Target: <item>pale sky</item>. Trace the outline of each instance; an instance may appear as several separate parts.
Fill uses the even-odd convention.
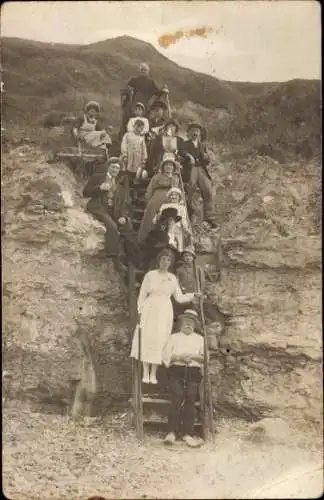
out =
[[[237,1],[211,1],[178,1],[139,2],[91,1],[47,2],[7,2],[1,6],[1,36],[16,37],[48,42],[86,44],[122,35],[128,35],[149,42],[164,55],[179,64],[212,75],[221,79],[237,81],[283,81],[295,78],[321,78],[321,29],[320,4],[314,0]],[[206,27],[214,31],[206,38],[183,39],[166,49],[159,46],[158,41],[159,36],[179,30],[185,30]]]

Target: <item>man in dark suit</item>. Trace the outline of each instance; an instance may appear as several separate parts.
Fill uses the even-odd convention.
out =
[[[153,97],[159,98],[168,91],[165,87],[161,87],[150,75],[150,70],[149,65],[145,63],[141,63],[139,69],[140,73],[141,74],[137,76],[130,79],[126,87],[131,90],[132,94],[132,102],[142,102],[147,110],[148,110],[150,102]]]
[[[90,212],[94,217],[105,225],[107,231],[105,240],[107,253],[109,257],[117,257],[119,253],[119,234],[116,222],[118,218],[127,214],[127,203],[128,201],[123,192],[123,185],[116,179],[120,172],[121,166],[119,158],[111,157],[108,161],[106,171],[101,173],[95,174],[90,178],[83,191],[83,196],[91,199],[87,202],[86,211]]]
[[[192,214],[192,200],[193,194],[197,186],[197,184],[202,194],[204,210],[204,220],[210,224],[214,228],[218,227],[214,217],[212,188],[211,177],[207,167],[209,166],[210,160],[204,144],[201,139],[203,128],[200,124],[193,123],[188,126],[187,133],[188,139],[183,144],[182,149],[179,153],[184,158],[183,165],[183,179],[186,184],[187,182],[188,208]]]

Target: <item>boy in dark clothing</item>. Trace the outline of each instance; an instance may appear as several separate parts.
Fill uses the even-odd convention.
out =
[[[188,247],[181,253],[181,259],[176,266],[175,274],[178,280],[181,289],[183,293],[197,292],[196,277],[194,264],[194,260],[196,257],[194,249],[192,247]],[[204,292],[205,286],[205,272],[201,266],[197,266],[197,272],[199,283],[199,291]],[[174,301],[173,303],[175,312],[175,316],[181,315],[185,307],[180,304],[178,304]],[[186,304],[185,308],[189,308],[199,312],[198,304],[194,303]]]
[[[118,224],[117,224],[120,236],[121,243],[124,251],[127,263],[130,262],[138,269],[143,269],[143,260],[142,249],[138,241],[136,232],[132,226],[131,219],[123,216],[118,219]]]
[[[108,256],[113,257],[117,257],[119,248],[119,236],[117,226],[115,222],[120,215],[121,211],[124,213],[123,205],[124,201],[120,195],[120,187],[117,178],[120,171],[120,162],[118,158],[113,157],[109,159],[105,172],[98,174],[94,174],[89,180],[83,191],[83,196],[91,199],[87,202],[86,211],[90,212],[94,217],[106,226],[106,248]]]

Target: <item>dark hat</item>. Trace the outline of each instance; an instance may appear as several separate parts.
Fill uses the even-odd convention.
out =
[[[165,110],[167,109],[167,105],[162,101],[158,100],[154,102],[150,108],[151,110],[159,108],[161,108]]]
[[[164,126],[164,130],[165,129],[170,125],[174,125],[176,129],[177,132],[179,130],[180,126],[177,120],[173,118],[171,118],[167,120]]]
[[[193,128],[199,128],[202,132],[204,129],[204,127],[200,124],[197,122],[193,122],[189,124],[187,128],[187,131],[191,130]]]
[[[195,257],[196,257],[196,254],[194,248],[193,248],[189,246],[190,247],[186,247],[183,251],[181,255],[182,256],[186,253],[188,253]]]
[[[178,214],[178,210],[177,209],[172,207],[168,207],[163,210],[161,214],[161,219],[164,220],[168,219],[169,218],[174,218],[176,222],[178,222],[183,218]]]
[[[184,318],[189,318],[193,320],[195,324],[195,328],[199,326],[199,317],[196,311],[191,309],[186,309],[183,314],[181,314],[178,318],[179,321]]]

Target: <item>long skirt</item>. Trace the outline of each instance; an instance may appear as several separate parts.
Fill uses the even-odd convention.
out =
[[[173,310],[172,303],[169,297],[163,295],[153,294],[149,296],[144,304],[141,316],[141,361],[144,362],[158,365],[162,364],[162,351],[172,331],[173,323]],[[134,333],[131,352],[130,356],[138,360],[138,342],[139,326],[137,325]]]
[[[156,214],[161,206],[166,200],[166,196],[169,189],[156,189],[152,197],[149,201],[146,207],[144,214],[139,230],[138,235],[138,239],[140,243],[144,242],[147,236],[153,227],[153,219]]]
[[[105,132],[105,134],[102,139],[101,136],[103,132],[104,131],[92,131],[84,134],[83,138],[86,143],[90,146],[95,147],[105,147],[111,145],[112,143],[110,136]]]

